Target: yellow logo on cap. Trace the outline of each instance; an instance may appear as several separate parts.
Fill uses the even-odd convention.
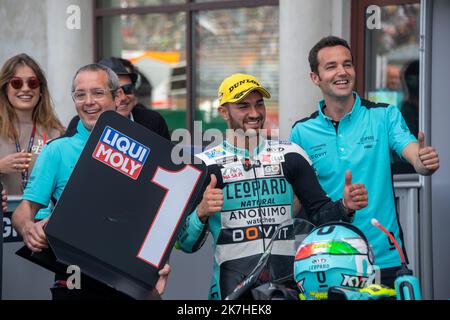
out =
[[[251,79],[244,79],[232,85],[229,89],[229,93],[230,93],[235,89],[244,84],[249,83],[257,85],[255,86],[259,86],[261,85],[257,82]]]
[[[251,92],[255,90],[259,91],[265,98],[270,98],[270,94],[265,88],[261,86],[259,81],[253,76],[245,74],[238,73],[230,76],[223,80],[218,92],[218,97],[220,101],[220,105],[230,102],[238,102]]]

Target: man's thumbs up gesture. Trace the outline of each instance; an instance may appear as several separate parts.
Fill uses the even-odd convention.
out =
[[[211,174],[211,180],[209,184],[204,191],[203,198],[198,207],[197,211],[199,218],[202,222],[205,222],[207,218],[217,212],[221,211],[223,204],[223,198],[222,189],[216,188],[217,180],[216,176],[213,174]]]
[[[364,184],[352,184],[352,174],[348,169],[345,174],[345,179],[343,199],[343,204],[346,209],[350,212],[354,211],[359,210],[367,206],[368,202],[368,194]]]
[[[434,173],[439,167],[439,159],[438,154],[434,148],[430,146],[425,146],[425,138],[423,132],[419,132],[418,137],[418,141],[419,145],[418,154],[417,160],[414,166],[417,172],[423,175],[430,175]]]

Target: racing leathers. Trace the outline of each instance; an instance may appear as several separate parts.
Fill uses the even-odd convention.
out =
[[[214,213],[204,224],[200,221],[196,210],[189,215],[179,235],[177,247],[188,253],[197,251],[203,244],[209,231],[213,235],[214,268],[209,295],[209,299],[223,299],[250,273],[267,246],[278,225],[293,216],[294,193],[299,199],[301,204],[305,209],[308,219],[315,225],[333,221],[351,221],[351,217],[347,216],[341,201],[332,202],[326,195],[320,185],[306,153],[298,145],[280,141],[262,139],[251,157],[249,151],[238,148],[226,141],[222,144],[196,155],[207,164],[209,178],[212,173],[218,178],[216,188],[222,189],[223,199],[222,211]],[[283,255],[282,246],[277,246],[279,252],[272,251],[272,255],[276,254]],[[205,182],[205,187],[210,183],[210,178]]]

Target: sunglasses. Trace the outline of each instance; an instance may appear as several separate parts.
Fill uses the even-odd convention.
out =
[[[130,95],[134,93],[134,86],[131,84],[127,84],[122,86],[121,87],[121,88],[123,91],[125,95]]]
[[[24,80],[22,78],[18,77],[13,77],[9,82],[12,88],[18,90],[22,88],[24,84]],[[39,87],[40,86],[40,82],[38,78],[35,77],[31,77],[26,80],[29,89],[35,89]]]

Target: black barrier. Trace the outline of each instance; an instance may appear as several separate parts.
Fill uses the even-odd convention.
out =
[[[17,232],[12,226],[12,215],[21,200],[21,196],[12,196],[8,195],[8,211],[3,213],[3,227],[2,231],[3,237],[3,247],[2,284],[1,290],[3,300],[43,300],[50,299],[50,292],[49,288],[54,280],[54,274],[34,264],[27,261],[16,255],[16,251],[23,246],[23,240]]]
[[[9,211],[7,212],[3,212],[3,235],[2,239],[4,244],[9,243],[13,243],[22,242],[23,240],[22,238],[14,228],[13,229],[12,222],[12,217],[13,211]],[[8,210],[10,207],[10,203],[8,200]]]
[[[114,112],[104,112],[98,120],[45,229],[50,246],[53,250],[59,263],[78,266],[83,274],[137,299],[144,299],[153,296],[153,288],[158,278],[158,271],[169,257],[179,229],[183,225],[185,217],[194,209],[194,202],[199,195],[206,177],[206,166],[202,164],[175,164],[171,159],[173,144],[134,122],[130,121]],[[42,256],[41,262],[46,265],[50,260]]]

